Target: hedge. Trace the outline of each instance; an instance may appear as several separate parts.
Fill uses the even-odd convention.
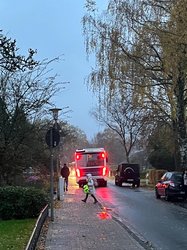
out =
[[[42,190],[31,187],[12,186],[8,186],[6,187],[0,187],[0,218],[3,219],[20,219],[37,217],[40,213],[41,210],[48,204],[49,200],[48,194],[46,193]]]

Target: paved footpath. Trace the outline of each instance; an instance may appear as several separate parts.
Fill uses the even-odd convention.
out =
[[[144,248],[142,244],[138,241],[134,239],[130,233],[116,220],[106,211],[103,210],[101,203],[93,204],[93,200],[92,197],[88,197],[87,203],[83,203],[81,200],[85,196],[81,189],[75,183],[75,179],[70,178],[69,190],[65,193],[63,201],[59,201],[59,207],[54,210],[54,221],[49,223],[49,227],[46,240],[45,247],[46,250],[85,250],[89,249],[106,250],[136,250],[151,249],[149,248]]]

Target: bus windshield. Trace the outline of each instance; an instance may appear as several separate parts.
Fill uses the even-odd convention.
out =
[[[78,157],[76,158],[77,160],[77,165],[80,167],[86,167],[99,166],[103,166],[104,164],[104,153],[100,153],[100,152],[98,153],[89,153],[81,154],[77,154]]]

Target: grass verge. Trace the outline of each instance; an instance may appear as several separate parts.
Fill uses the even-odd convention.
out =
[[[11,250],[9,249],[16,250],[24,250],[28,242],[31,235],[36,222],[36,219],[26,219],[22,220],[1,220],[0,223],[0,250]]]

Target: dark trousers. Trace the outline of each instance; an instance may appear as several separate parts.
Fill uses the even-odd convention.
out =
[[[86,196],[84,200],[82,201],[86,202],[89,195],[89,194],[90,193],[86,193]],[[96,197],[92,194],[90,194],[93,198],[95,203],[97,202],[97,201]]]
[[[68,177],[66,178],[64,178],[64,191],[68,191]]]

